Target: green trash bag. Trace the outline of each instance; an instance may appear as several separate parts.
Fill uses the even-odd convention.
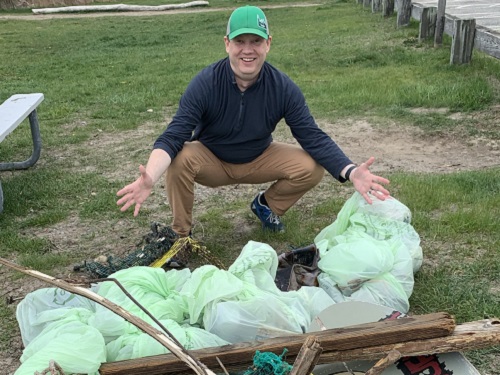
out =
[[[79,308],[71,309],[65,309],[64,314],[59,316],[58,319],[46,325],[42,332],[33,339],[24,350],[21,359],[22,365],[16,370],[15,375],[33,375],[36,371],[41,372],[49,366],[49,359],[54,359],[67,375],[75,373],[97,375],[101,363],[106,361],[106,350],[104,340],[99,331],[89,326],[85,322],[90,311]]]
[[[405,205],[392,197],[384,201],[373,198],[373,204],[369,205],[357,191],[345,204],[339,213],[337,219],[318,234],[314,241],[320,253],[321,258],[318,265],[322,272],[318,278],[319,285],[338,303],[348,300],[356,300],[384,305],[406,313],[409,309],[409,301],[414,285],[414,274],[422,265],[422,250],[420,246],[420,238],[411,225],[411,212]]]

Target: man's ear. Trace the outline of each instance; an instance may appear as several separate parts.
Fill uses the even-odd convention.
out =
[[[230,41],[228,37],[226,36],[224,36],[224,41],[226,49],[226,52],[229,53],[229,45]]]
[[[269,36],[267,40],[266,41],[267,47],[267,51],[265,52],[269,52],[272,40],[272,36]]]

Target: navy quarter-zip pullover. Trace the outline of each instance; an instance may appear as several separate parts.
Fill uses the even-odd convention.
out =
[[[166,129],[155,142],[154,147],[166,151],[173,160],[186,141],[199,140],[216,156],[225,162],[237,164],[250,162],[262,154],[272,141],[272,134],[280,120],[284,119],[298,143],[306,151],[335,178],[342,182],[346,181],[339,174],[348,164],[353,164],[333,140],[317,125],[308,108],[301,90],[287,75],[265,62],[262,68],[257,81],[243,93],[238,87],[228,58],[224,58],[202,70],[190,83],[181,98],[177,112]]]

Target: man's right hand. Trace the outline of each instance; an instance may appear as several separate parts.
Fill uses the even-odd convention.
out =
[[[117,205],[122,206],[120,210],[125,211],[131,206],[135,204],[134,216],[137,216],[140,210],[142,203],[148,198],[151,193],[154,184],[153,180],[150,175],[146,172],[146,168],[141,164],[139,168],[140,173],[140,177],[135,181],[117,192],[117,196],[123,197],[117,201]]]

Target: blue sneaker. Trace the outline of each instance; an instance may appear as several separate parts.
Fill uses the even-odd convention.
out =
[[[284,232],[285,228],[278,215],[275,214],[269,207],[265,205],[260,202],[260,198],[263,193],[264,192],[260,192],[253,201],[251,205],[251,210],[260,220],[264,229],[268,229],[277,232]]]

